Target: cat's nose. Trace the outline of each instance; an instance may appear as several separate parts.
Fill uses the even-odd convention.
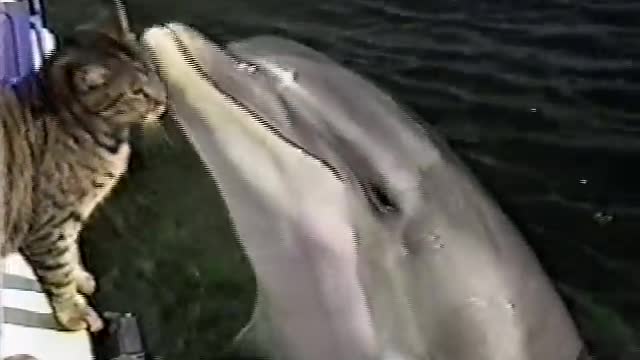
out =
[[[143,61],[147,71],[146,87],[148,88],[148,93],[150,97],[159,102],[163,103],[167,103],[167,91],[166,84],[162,81],[158,72],[159,71],[153,58],[153,53],[145,49],[142,55]]]

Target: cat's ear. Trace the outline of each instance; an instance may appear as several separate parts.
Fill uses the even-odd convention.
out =
[[[97,31],[119,42],[135,39],[135,35],[131,31],[129,25],[125,7],[122,1],[118,0],[111,0],[112,6],[108,7],[100,7],[95,18],[92,22],[82,25],[77,29],[81,31],[84,30]]]

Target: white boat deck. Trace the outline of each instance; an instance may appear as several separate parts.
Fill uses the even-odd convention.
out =
[[[89,334],[85,331],[69,332],[46,328],[55,326],[51,308],[45,295],[37,287],[36,278],[32,270],[20,255],[14,254],[5,259],[4,264],[3,280],[0,284],[0,303],[2,310],[2,322],[0,326],[0,359],[10,355],[23,354],[30,354],[41,360],[94,360]],[[18,322],[22,324],[14,324]]]

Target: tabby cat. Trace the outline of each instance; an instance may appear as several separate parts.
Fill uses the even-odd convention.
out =
[[[104,323],[82,295],[93,294],[96,285],[93,276],[86,271],[80,260],[77,239],[81,229],[94,209],[110,192],[127,167],[130,151],[128,138],[131,126],[159,118],[166,108],[166,89],[145,60],[140,46],[116,16],[110,16],[108,21],[78,29],[69,43],[64,43],[43,65],[39,72],[23,82],[0,89],[0,161],[1,181],[0,196],[4,197],[3,215],[5,230],[0,242],[0,255],[4,257],[13,252],[20,251],[33,268],[48,296],[58,322],[64,329],[99,331]]]

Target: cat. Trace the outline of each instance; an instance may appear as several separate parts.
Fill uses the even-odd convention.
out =
[[[107,19],[76,29],[75,34],[47,59],[36,74],[12,86],[4,86],[0,92],[0,195],[4,197],[0,214],[4,221],[4,233],[0,241],[0,257],[19,251],[32,267],[48,297],[57,321],[63,329],[98,331],[104,326],[102,319],[84,298],[95,291],[96,282],[81,262],[77,239],[82,228],[96,206],[106,198],[127,169],[130,151],[129,134],[131,126],[159,119],[167,107],[166,88],[145,58],[143,49],[119,18],[112,14]]]

